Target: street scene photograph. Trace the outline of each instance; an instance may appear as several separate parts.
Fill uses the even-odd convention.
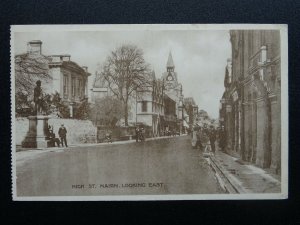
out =
[[[288,180],[288,168],[287,59],[287,27],[282,25],[73,25],[13,25],[11,29],[11,80],[12,150],[13,200],[145,200],[242,199],[287,198]]]

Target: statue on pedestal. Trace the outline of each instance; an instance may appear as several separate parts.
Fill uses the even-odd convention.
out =
[[[33,98],[35,105],[34,110],[35,108],[35,114],[38,115],[42,115],[44,113],[43,110],[42,103],[43,105],[43,92],[41,86],[41,82],[39,79],[36,83],[36,87],[34,89],[34,100]]]
[[[30,116],[28,117],[29,123],[29,128],[26,136],[23,142],[22,143],[22,147],[27,148],[45,148],[49,147],[49,137],[48,120],[50,117],[46,115],[45,104],[46,104],[41,86],[41,82],[39,79],[36,83],[36,87],[34,89],[34,101],[35,107],[34,105],[35,114],[34,116]]]

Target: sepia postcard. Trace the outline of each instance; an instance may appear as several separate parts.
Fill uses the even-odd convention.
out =
[[[11,145],[12,165],[12,199],[18,201],[106,201],[149,200],[288,199],[288,26],[280,24],[179,24],[139,24],[123,25],[11,25],[11,93],[12,141]]]

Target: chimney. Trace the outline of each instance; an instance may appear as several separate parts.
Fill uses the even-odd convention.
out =
[[[231,67],[232,66],[232,62],[231,58],[228,58],[227,61],[227,66]]]
[[[83,70],[87,73],[88,71],[88,67],[86,66],[82,66]]]
[[[62,61],[66,61],[66,62],[70,61],[70,57],[72,56],[69,55],[61,55],[61,59]]]
[[[42,53],[42,41],[38,40],[31,40],[33,41],[29,41],[27,44],[27,53],[31,55],[41,55]]]

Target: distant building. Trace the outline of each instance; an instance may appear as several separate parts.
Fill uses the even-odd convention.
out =
[[[184,98],[184,106],[187,112],[189,120],[188,121],[190,130],[196,124],[196,120],[198,113],[198,106],[197,106],[193,97],[186,97],[188,98]]]

